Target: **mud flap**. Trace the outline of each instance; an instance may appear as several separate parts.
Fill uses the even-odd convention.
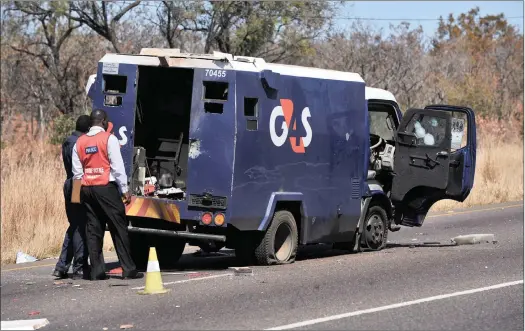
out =
[[[366,217],[367,212],[369,204],[372,199],[372,197],[367,197],[361,204],[361,213],[356,231],[357,231],[356,238],[353,249],[354,252],[359,252],[361,249],[361,241],[362,241],[361,237],[364,230],[364,220]]]

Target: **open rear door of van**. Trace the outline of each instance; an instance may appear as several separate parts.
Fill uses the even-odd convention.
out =
[[[463,202],[468,196],[473,186],[475,170],[476,150],[476,136],[475,115],[471,108],[443,105],[432,105],[421,109],[409,109],[404,115],[397,132],[396,139],[396,152],[394,162],[394,168],[395,174],[393,182],[391,198],[395,207],[395,223],[409,226],[421,226],[429,210],[434,203],[440,200],[447,199]]]

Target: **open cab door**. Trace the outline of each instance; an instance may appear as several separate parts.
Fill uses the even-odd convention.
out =
[[[467,198],[473,186],[475,170],[476,150],[476,136],[475,115],[471,108],[442,105],[433,105],[420,109],[409,109],[403,117],[398,129],[396,137],[396,152],[394,160],[394,174],[391,198],[395,208],[395,223],[407,226],[421,226],[429,210],[434,203],[443,199],[449,199],[462,202]]]

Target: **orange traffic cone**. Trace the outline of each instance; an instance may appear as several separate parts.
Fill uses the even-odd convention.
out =
[[[147,269],[146,276],[146,282],[144,290],[140,291],[139,290],[139,294],[160,294],[165,293],[169,291],[169,289],[164,288],[161,276],[160,269],[155,247],[150,247]]]

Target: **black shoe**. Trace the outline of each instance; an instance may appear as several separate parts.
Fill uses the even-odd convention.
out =
[[[123,280],[132,279],[140,279],[144,277],[144,274],[135,270],[136,271],[129,272],[131,273],[125,274],[123,272],[122,278]]]
[[[53,273],[52,272],[52,276],[53,276],[59,279],[64,279],[68,278],[68,276],[67,272],[65,272],[58,270],[55,269]]]
[[[90,278],[90,272],[87,272],[80,271],[76,272],[73,272],[72,276],[71,277],[72,279],[77,280],[81,279],[85,280],[89,280]]]
[[[107,280],[110,278],[105,274],[101,275],[100,275],[94,278],[90,278],[90,280],[95,281],[103,280]]]

